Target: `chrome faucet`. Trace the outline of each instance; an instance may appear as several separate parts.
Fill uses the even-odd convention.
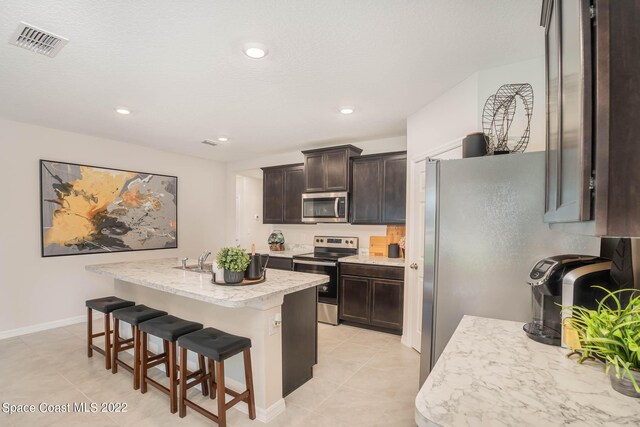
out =
[[[206,260],[211,254],[211,252],[207,251],[206,251],[202,253],[198,259],[198,267],[200,270],[204,270],[204,264]]]

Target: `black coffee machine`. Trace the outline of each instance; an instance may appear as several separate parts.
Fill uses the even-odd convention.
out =
[[[529,338],[542,343],[552,345],[560,345],[562,332],[561,308],[562,300],[563,279],[573,270],[580,267],[603,262],[611,262],[604,258],[586,255],[567,254],[546,258],[536,263],[529,275],[527,282],[531,287],[531,294],[533,321],[524,325],[523,328]]]
[[[593,287],[596,285],[613,292],[620,289],[634,288],[631,242],[628,238],[601,238],[601,257],[584,255],[562,255],[546,258],[535,264],[526,282],[531,286],[533,321],[522,326],[529,338],[542,343],[553,345],[561,345],[564,333],[562,317],[568,318],[571,313],[563,312],[561,306],[579,305],[589,309],[595,309],[599,301],[606,295],[604,290]],[[624,305],[626,295],[622,293],[619,297]],[[571,347],[565,336],[564,346]]]

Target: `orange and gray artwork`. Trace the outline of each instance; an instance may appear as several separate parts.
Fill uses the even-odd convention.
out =
[[[173,248],[177,248],[177,177],[41,160],[40,164],[41,172],[42,246],[42,256],[53,256]]]

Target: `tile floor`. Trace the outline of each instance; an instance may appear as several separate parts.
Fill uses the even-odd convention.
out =
[[[212,422],[191,410],[184,419],[169,413],[167,397],[151,387],[145,396],[131,388],[131,375],[125,372],[114,375],[104,369],[104,358],[96,352],[91,360],[86,357],[85,342],[85,323],[69,326],[0,341],[0,403],[9,402],[16,404],[83,402],[126,402],[128,406],[127,414],[78,413],[66,414],[47,413],[7,414],[0,411],[0,425],[15,426],[60,426],[89,425],[93,427],[108,426],[213,426]],[[319,324],[319,364],[314,367],[314,378],[286,398],[287,410],[267,425],[275,426],[414,426],[414,401],[418,388],[419,356],[417,352],[402,345],[399,337],[341,325],[337,327]],[[233,409],[228,412],[228,425],[233,427],[265,425],[256,421],[250,421],[247,415]],[[203,399],[198,390],[191,389],[195,401]],[[165,375],[155,369],[154,376],[161,378]],[[215,402],[207,399],[211,408],[215,408]]]

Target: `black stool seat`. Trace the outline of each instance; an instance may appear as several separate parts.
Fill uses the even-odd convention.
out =
[[[170,315],[164,315],[166,316],[157,317],[139,324],[139,329],[142,331],[165,340],[174,342],[181,336],[202,329],[203,325],[199,323],[189,321]]]
[[[112,312],[113,317],[120,320],[135,326],[141,323],[152,319],[158,317],[167,315],[167,312],[151,308],[144,305],[137,305],[116,310]]]
[[[101,298],[89,300],[86,301],[86,307],[106,314],[118,309],[134,306],[135,302],[126,300],[113,296],[110,296]]]
[[[248,338],[234,335],[209,327],[204,329],[181,336],[178,340],[178,345],[182,347],[217,361],[224,360],[246,349],[251,347],[251,340]]]

